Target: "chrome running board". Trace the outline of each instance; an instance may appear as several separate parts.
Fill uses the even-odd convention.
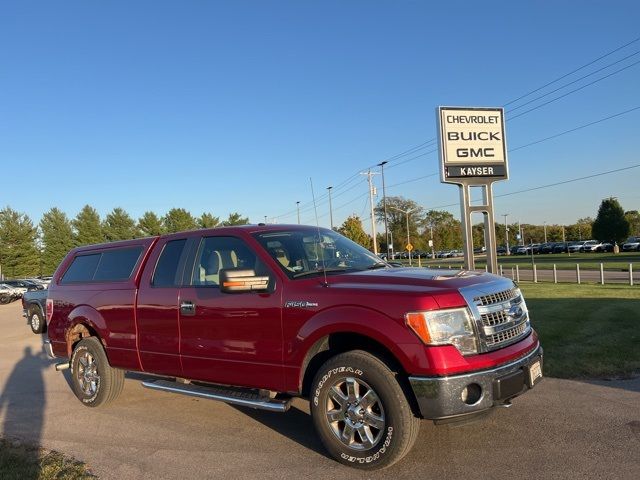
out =
[[[258,390],[250,389],[245,389],[217,386],[205,386],[188,383],[177,383],[172,381],[161,379],[156,380],[150,380],[142,382],[143,387],[155,390],[158,390],[224,402],[229,404],[270,411],[284,413],[289,409],[291,403],[291,399],[282,399],[272,398],[260,394]]]

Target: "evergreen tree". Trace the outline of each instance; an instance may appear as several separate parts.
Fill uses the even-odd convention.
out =
[[[65,256],[74,246],[72,226],[70,221],[64,212],[55,207],[44,214],[40,222],[40,227],[42,234],[42,274],[51,276]]]
[[[103,225],[103,232],[107,241],[111,241],[126,240],[135,238],[137,233],[135,222],[124,209],[117,207],[107,215]]]
[[[239,213],[235,212],[231,213],[230,212],[228,219],[223,222],[223,226],[244,225],[248,224],[250,222],[249,221],[248,217],[242,217]]]
[[[625,212],[625,217],[629,223],[630,227],[630,234],[636,236],[640,236],[640,213],[636,210],[633,210]]]
[[[154,236],[160,235],[164,233],[164,228],[161,220],[154,212],[148,211],[143,214],[143,215],[138,221],[137,227],[140,233],[143,237]]]
[[[615,241],[619,243],[624,243],[628,236],[630,231],[629,221],[625,217],[624,211],[617,199],[612,197],[607,199],[602,200],[597,216],[592,226],[593,236],[602,241]]]
[[[99,215],[95,209],[89,205],[85,205],[72,222],[72,225],[75,231],[74,240],[75,245],[79,246],[100,243],[104,242],[105,240]]]
[[[338,232],[355,242],[368,249],[372,248],[372,241],[370,236],[364,231],[361,220],[356,214],[348,217],[338,229]]]
[[[220,225],[220,221],[219,217],[214,216],[209,213],[203,213],[198,219],[198,226],[203,229],[210,228],[214,228]]]
[[[30,218],[25,214],[21,214],[8,207],[0,211],[0,265],[3,275],[8,278],[16,278],[40,275],[40,255],[36,246],[37,230]]]
[[[172,208],[163,218],[163,224],[167,233],[174,233],[187,230],[193,230],[198,228],[197,221],[187,210],[180,208]]]

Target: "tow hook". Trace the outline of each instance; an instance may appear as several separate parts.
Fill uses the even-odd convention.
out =
[[[64,362],[56,364],[55,365],[55,369],[56,371],[60,371],[65,370],[70,368],[70,362]]]
[[[504,402],[497,405],[496,405],[497,407],[506,408],[510,408],[512,405],[511,401],[508,400]]]

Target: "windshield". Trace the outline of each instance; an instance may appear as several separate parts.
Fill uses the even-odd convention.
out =
[[[361,246],[334,231],[323,229],[317,230],[294,230],[256,234],[255,237],[290,278],[297,278],[315,274],[350,271],[365,270],[376,268],[384,268],[389,266],[378,257]]]

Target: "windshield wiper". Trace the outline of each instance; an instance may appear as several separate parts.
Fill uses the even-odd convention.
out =
[[[380,269],[381,268],[385,268],[389,265],[385,262],[378,262],[374,264],[367,267],[368,270]]]

